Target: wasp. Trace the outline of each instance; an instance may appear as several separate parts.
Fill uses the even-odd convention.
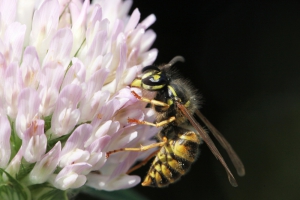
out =
[[[143,186],[164,187],[180,179],[182,175],[186,174],[193,162],[197,159],[199,152],[199,145],[204,141],[215,156],[221,162],[227,173],[230,184],[236,187],[237,183],[234,177],[220,153],[204,128],[199,124],[194,115],[198,117],[227,152],[232,162],[236,169],[239,176],[243,176],[245,172],[244,166],[242,162],[231,146],[224,137],[204,116],[199,110],[200,104],[200,98],[193,86],[176,71],[171,67],[178,61],[184,62],[184,58],[180,56],[176,56],[167,64],[156,66],[153,65],[142,68],[142,76],[136,78],[131,84],[131,87],[137,87],[143,90],[156,92],[155,98],[151,99],[141,96],[132,91],[132,94],[141,101],[146,102],[156,111],[157,115],[155,122],[140,121],[135,119],[128,119],[129,123],[134,123],[148,125],[162,128],[157,135],[157,143],[152,144],[138,148],[124,148],[107,152],[107,156],[113,153],[124,151],[145,151],[152,148],[159,147],[157,151],[153,152],[149,157],[128,171],[129,173],[146,164],[151,158],[156,156],[142,184]]]

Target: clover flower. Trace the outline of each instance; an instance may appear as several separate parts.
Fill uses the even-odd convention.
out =
[[[96,0],[91,3],[87,0],[38,0],[34,1],[22,0],[1,0],[0,5],[0,105],[0,161],[1,177],[0,196],[7,197],[17,195],[2,183],[10,182],[18,192],[20,198],[44,194],[41,188],[50,186],[62,190],[74,189],[86,185],[97,189],[110,191],[132,187],[140,182],[140,177],[126,174],[129,168],[139,159],[144,158],[152,152],[125,152],[113,154],[106,160],[105,152],[125,147],[137,147],[151,143],[151,139],[157,132],[157,128],[127,123],[127,117],[150,121],[154,119],[154,111],[148,109],[131,94],[131,89],[140,94],[141,90],[128,87],[143,67],[153,63],[157,55],[157,49],[149,50],[156,37],[155,32],[146,29],[156,20],[153,14],[140,22],[140,14],[137,8],[128,16],[132,1],[110,0]]]

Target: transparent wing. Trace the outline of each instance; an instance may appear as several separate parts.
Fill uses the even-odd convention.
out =
[[[227,140],[224,137],[207,119],[201,112],[197,110],[196,112],[197,116],[201,119],[211,132],[213,135],[227,152],[232,162],[236,169],[239,176],[244,176],[245,174],[245,170],[244,166],[242,162]]]
[[[204,141],[212,152],[221,163],[225,169],[227,173],[229,181],[230,182],[232,186],[237,187],[238,185],[233,175],[229,169],[226,163],[218,150],[209,136],[204,129],[200,126],[196,120],[189,112],[186,108],[185,106],[178,102],[176,103],[178,107],[187,118],[195,129],[196,129],[199,134]]]

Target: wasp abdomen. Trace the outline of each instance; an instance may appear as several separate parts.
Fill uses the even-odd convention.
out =
[[[198,135],[191,131],[187,131],[178,138],[174,140],[169,140],[166,145],[162,147],[156,156],[149,171],[142,184],[143,186],[162,187],[168,186],[169,184],[179,180],[181,176],[185,174],[189,170],[191,165],[195,160],[199,152],[199,145],[201,141]]]

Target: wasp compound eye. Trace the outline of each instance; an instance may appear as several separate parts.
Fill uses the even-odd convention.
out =
[[[151,66],[147,66],[142,69],[142,73],[145,73],[147,71],[153,71],[160,72],[160,69],[157,67],[153,65],[149,65]]]
[[[156,74],[152,75],[146,76],[142,78],[142,86],[144,89],[151,90],[159,90],[166,86],[168,84],[168,80],[167,77],[163,76],[160,74]]]

